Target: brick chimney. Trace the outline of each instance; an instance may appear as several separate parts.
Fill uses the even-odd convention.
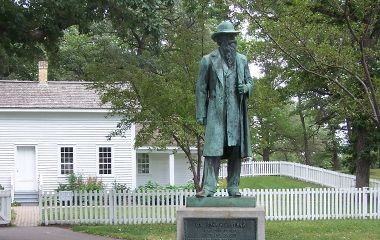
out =
[[[40,84],[47,84],[48,78],[47,80],[48,72],[48,62],[46,61],[39,61],[38,64],[38,79]]]

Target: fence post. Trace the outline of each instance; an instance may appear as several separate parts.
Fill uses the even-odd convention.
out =
[[[15,182],[14,178],[14,174],[13,172],[11,173],[10,182],[11,198],[12,202],[14,199],[15,185],[14,181]]]
[[[9,221],[10,224],[11,220],[11,201],[12,203],[11,194],[11,190],[9,193],[9,197],[6,199],[8,199],[7,206],[8,211],[7,213],[7,217]]]
[[[362,205],[363,203],[363,210],[362,208],[363,214],[363,219],[366,219],[368,215],[369,210],[368,207],[368,187],[363,187],[363,200]]]
[[[252,161],[252,176],[255,176],[255,161]]]
[[[311,217],[311,207],[312,209],[311,202],[311,190],[310,188],[306,188],[306,203],[307,201],[306,206],[306,219],[309,219],[307,220],[311,219],[312,215]]]
[[[39,204],[39,223],[41,226],[43,221],[42,216],[43,216],[42,213],[42,190],[39,190],[39,196],[38,200]]]
[[[113,195],[112,193],[113,199],[113,224],[117,224],[118,223],[117,220],[118,220],[117,215],[118,215],[117,212],[117,193],[116,189],[113,189],[112,191]]]

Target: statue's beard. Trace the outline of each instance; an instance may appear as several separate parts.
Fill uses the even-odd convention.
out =
[[[236,58],[236,44],[234,43],[223,42],[220,46],[221,49],[223,54],[224,59],[228,67],[230,68],[234,66]]]

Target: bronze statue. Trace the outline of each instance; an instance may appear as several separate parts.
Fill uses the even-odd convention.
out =
[[[247,100],[252,91],[253,83],[249,70],[246,56],[236,52],[236,47],[237,43],[235,38],[238,33],[231,22],[225,21],[218,25],[216,32],[212,34],[212,39],[220,46],[208,55],[203,56],[200,65],[199,75],[196,88],[196,114],[197,122],[206,126],[205,135],[205,141],[203,153],[204,158],[203,189],[195,195],[198,197],[209,197],[213,196],[217,188],[218,175],[221,159],[228,159],[227,175],[227,188],[229,196],[236,197],[240,197],[239,187],[241,167],[241,158],[252,157],[247,110]]]

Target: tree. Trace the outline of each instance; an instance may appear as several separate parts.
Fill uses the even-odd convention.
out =
[[[174,0],[157,0],[153,1],[133,0],[120,1],[116,0],[85,0],[81,1],[69,0],[46,1],[42,0],[23,0],[19,1],[7,0],[1,0],[0,17],[0,59],[2,63],[0,75],[3,78],[17,78],[33,80],[37,72],[36,61],[53,57],[57,50],[57,45],[63,35],[63,31],[76,24],[80,33],[88,33],[91,23],[109,19],[113,24],[115,35],[121,36],[130,43],[130,50],[141,51],[148,48],[157,50],[162,36],[163,24],[170,24]]]
[[[265,75],[256,81],[254,97],[251,102],[254,118],[253,135],[254,149],[255,153],[261,155],[265,161],[269,160],[269,155],[274,154],[279,157],[294,161],[300,161],[306,164],[311,165],[329,166],[329,164],[324,164],[323,158],[327,158],[326,149],[321,149],[320,144],[325,139],[319,139],[325,135],[319,133],[325,129],[320,127],[327,122],[325,120],[330,118],[326,111],[324,100],[321,96],[325,98],[326,92],[323,85],[313,84],[313,81],[303,81],[308,76],[300,72],[288,71],[287,65],[282,55],[274,51],[272,47],[264,41],[258,40],[249,42],[245,47],[256,63],[263,67]]]
[[[314,78],[327,91],[328,95],[334,96],[339,108],[339,115],[345,115],[346,120],[353,122],[351,134],[356,135],[350,139],[355,152],[357,169],[357,187],[368,186],[370,158],[366,157],[373,144],[369,141],[374,138],[370,135],[379,130],[380,124],[380,110],[378,102],[379,92],[376,87],[379,77],[378,65],[379,47],[378,41],[380,34],[380,1],[355,1],[351,0],[341,1],[336,0],[330,1],[256,1],[249,4],[245,1],[239,1],[234,8],[239,17],[250,20],[251,33],[255,38],[267,40],[268,45],[281,56],[288,71],[296,74],[301,72],[314,77],[302,78],[309,81]],[[364,123],[365,127],[359,127]]]
[[[0,67],[0,77],[4,79],[11,78],[34,80],[36,75],[37,69],[36,64],[38,60],[46,59],[48,53],[55,52],[59,41],[63,34],[63,30],[73,25],[78,25],[81,31],[85,31],[90,23],[94,20],[104,19],[105,9],[101,1],[86,1],[63,0],[54,1],[32,0],[12,1],[14,0],[0,0],[0,62],[2,63]]]
[[[88,70],[91,64],[95,62],[108,62],[107,52],[122,52],[127,46],[123,43],[122,39],[117,36],[111,22],[108,19],[100,22],[95,22],[89,26],[89,29],[88,33],[80,33],[77,25],[69,27],[68,29],[64,30],[64,34],[58,45],[58,51],[49,54],[49,80],[63,80],[67,81],[74,80],[87,80]]]
[[[123,134],[133,122],[142,125],[136,139],[136,146],[151,144],[161,148],[174,143],[181,148],[188,157],[196,188],[200,189],[200,175],[203,138],[203,129],[195,123],[194,115],[195,107],[195,83],[198,62],[202,55],[211,49],[210,31],[207,26],[216,18],[227,15],[228,6],[215,1],[188,1],[176,2],[172,0],[157,0],[153,1],[135,0],[119,1],[115,0],[83,1],[63,1],[47,2],[40,0],[17,2],[9,1],[7,7],[15,9],[14,15],[20,14],[25,17],[25,23],[32,19],[37,18],[31,27],[38,37],[32,41],[28,41],[28,34],[13,28],[6,28],[4,32],[9,33],[13,31],[25,37],[19,38],[11,38],[1,46],[22,45],[29,45],[36,48],[41,52],[38,56],[25,54],[32,63],[46,55],[51,61],[51,78],[62,80],[80,79],[95,81],[94,87],[102,96],[103,101],[112,104],[113,113],[121,117],[118,128],[110,136]],[[190,149],[195,146],[199,149],[196,157],[192,155]],[[11,48],[5,57],[9,60],[9,55],[15,53]],[[61,45],[57,45],[58,40],[62,38]],[[19,74],[19,68],[12,71]],[[33,75],[25,78],[33,79]]]
[[[139,30],[124,31],[125,35],[119,36],[124,45],[117,51],[106,50],[103,57],[108,62],[100,61],[91,65],[89,79],[96,79],[95,89],[101,93],[103,101],[111,103],[113,112],[122,118],[117,129],[110,136],[123,135],[133,123],[139,124],[141,128],[136,137],[136,146],[149,145],[164,148],[169,145],[176,145],[187,155],[189,167],[193,174],[193,179],[197,190],[201,190],[201,172],[203,137],[204,129],[195,122],[195,90],[198,68],[198,62],[203,54],[209,51],[214,44],[211,40],[208,25],[208,20],[211,9],[209,4],[203,1],[196,2],[192,1],[184,1],[180,4],[174,5],[171,11],[171,16],[169,20],[162,18],[162,31],[160,37],[157,41],[153,41],[153,35]],[[192,146],[197,148],[196,157],[191,153]]]

